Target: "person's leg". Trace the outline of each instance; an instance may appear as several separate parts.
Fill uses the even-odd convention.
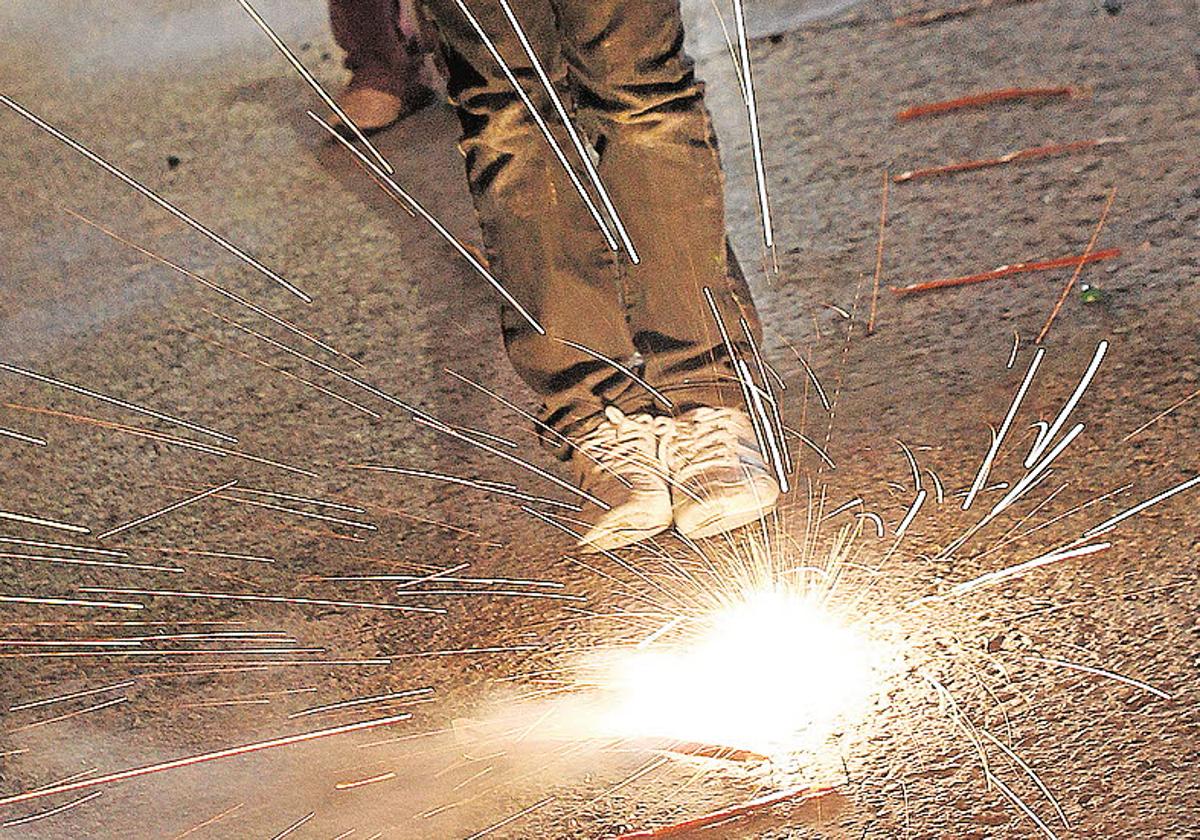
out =
[[[695,79],[691,62],[683,50],[683,29],[678,0],[555,0],[565,37],[565,52],[580,121],[588,128],[599,154],[599,172],[642,260],[639,265],[627,264],[627,305],[634,344],[645,359],[645,379],[670,396],[679,412],[698,406],[742,406],[741,391],[702,290],[711,290],[724,323],[740,350],[748,349],[739,320],[744,318],[758,342],[761,330],[746,283],[726,243],[722,179],[715,136],[703,99],[703,84]]]
[[[426,51],[413,14],[404,15],[400,3],[407,0],[329,0],[331,26],[336,43],[345,51],[344,66],[351,71],[351,79],[338,103],[363,130],[378,130],[431,102],[433,97],[425,62]]]
[[[606,364],[554,339],[567,339],[624,363],[636,353],[627,322],[619,267],[590,214],[520,99],[453,0],[427,0],[425,5],[438,31],[449,76],[448,88],[464,129],[460,144],[492,272],[550,334],[540,337],[520,315],[506,307],[502,314],[505,344],[516,371],[545,401],[543,420],[564,435],[579,437],[603,420],[603,408],[638,386]],[[496,2],[468,4],[543,114],[551,114],[547,98]],[[554,12],[548,0],[523,0],[514,5],[546,71],[565,89],[565,74]],[[549,118],[560,144],[569,149],[565,133]]]

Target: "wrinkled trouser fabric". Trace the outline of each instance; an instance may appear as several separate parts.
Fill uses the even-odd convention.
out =
[[[631,367],[672,401],[674,414],[701,405],[740,405],[741,391],[702,290],[709,288],[738,348],[746,349],[742,318],[757,342],[761,331],[744,278],[726,243],[722,179],[715,136],[690,59],[684,53],[679,0],[509,0],[535,52],[597,154],[599,173],[642,261],[637,265],[613,253],[538,128],[454,0],[424,0],[440,38],[451,97],[464,129],[460,145],[492,272],[549,333],[541,337],[513,308],[502,308],[504,342],[516,371],[544,399],[543,421],[566,436],[577,436],[594,426],[609,403],[628,413],[663,410],[644,388],[609,365],[554,339],[565,338]],[[562,148],[570,150],[569,140],[497,0],[468,0],[468,5],[548,122]]]

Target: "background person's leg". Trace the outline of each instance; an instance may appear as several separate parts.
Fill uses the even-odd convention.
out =
[[[453,0],[430,0],[425,5],[438,30],[449,76],[448,90],[463,125],[461,146],[492,272],[553,336],[569,339],[624,363],[634,355],[616,258],[528,112]],[[545,401],[544,419],[561,433],[577,435],[598,421],[604,404],[619,401],[626,392],[646,393],[610,366],[536,332],[516,312],[503,309],[505,347],[517,372]],[[570,143],[552,115],[547,98],[497,4],[488,1],[469,5],[567,149]],[[554,14],[548,0],[526,0],[513,5],[547,72],[563,87],[565,75]]]
[[[427,88],[428,77],[424,67],[424,51],[414,20],[406,30],[401,24],[401,11],[398,0],[330,0],[329,7],[331,26],[335,41],[345,52],[344,66],[352,73],[351,87],[368,87],[390,93],[404,100],[415,87]]]
[[[745,349],[739,317],[745,317],[758,341],[760,329],[747,286],[726,242],[722,179],[715,136],[703,99],[703,85],[694,78],[692,63],[683,50],[683,29],[678,0],[554,0],[560,16],[566,55],[580,120],[588,127],[600,156],[599,171],[641,257],[640,265],[627,265],[627,304],[634,344],[646,360],[645,377],[683,408],[697,404],[741,406],[743,398],[702,290],[710,287],[732,336]]]

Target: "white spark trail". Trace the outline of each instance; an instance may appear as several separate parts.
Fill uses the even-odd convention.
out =
[[[417,689],[412,689],[365,697],[307,708],[288,715],[288,719],[293,719],[359,706],[433,694],[434,688],[425,687]]]
[[[482,263],[443,225],[406,191],[390,176],[364,155],[323,119],[311,111],[307,111],[308,116],[320,125],[337,141],[373,171],[376,176],[405,201],[453,247],[530,325],[539,335],[546,335],[545,329]]]
[[[1089,386],[1106,354],[1109,344],[1105,339],[1098,344],[1092,360],[1076,388],[1048,430],[1039,435],[1025,460],[1024,464],[1027,469],[1038,459],[1061,429]]]
[[[743,90],[749,126],[765,245],[773,254],[775,248],[773,229],[757,110],[757,106],[745,19],[744,9],[742,0],[733,0],[733,6],[742,73],[745,82]]]
[[[236,485],[239,480],[235,479],[218,486],[210,488],[178,501],[161,509],[126,523],[117,526],[97,536],[96,540],[101,540],[123,532],[219,493]]]
[[[1046,352],[1044,348],[1039,347],[1002,423],[980,468],[962,505],[963,511],[968,510],[988,479],[994,461],[1008,433]]]
[[[47,441],[41,438],[31,436],[18,432],[0,427],[0,436],[7,437],[26,443],[33,445],[45,447],[48,445]]]
[[[1029,656],[1033,660],[1107,678],[1140,689],[1165,700],[1172,700],[1172,695],[1157,688],[1145,682],[1102,668],[1094,667],[1059,659],[1037,656]]]
[[[616,209],[581,139],[555,86],[548,77],[541,63],[507,0],[499,0],[499,4],[515,33],[548,97],[552,103],[571,140],[588,176],[613,224],[632,263],[639,264],[640,258]],[[601,220],[606,236],[611,237]],[[455,0],[463,9],[462,0]]]
[[[263,595],[251,593],[230,593],[103,587],[81,587],[79,591],[91,594],[114,594],[137,595],[152,597],[175,597],[208,600],[220,600],[326,606],[426,613],[433,614],[445,614],[446,610],[438,608],[379,603],[370,603],[303,597]],[[138,608],[145,607],[139,603]]]
[[[73,606],[118,609],[140,610],[145,608],[145,604],[134,602],[98,601],[51,597],[6,595],[0,593],[0,603],[10,603],[33,604],[56,606]]]
[[[1200,474],[1154,496],[1115,516],[1093,527],[1086,532],[1083,537],[1088,538],[1102,534],[1114,528],[1120,523],[1129,518],[1180,493],[1200,485]]]
[[[44,131],[65,144],[132,188],[216,244],[306,303],[312,303],[312,298],[251,256],[118,168],[109,163],[92,151],[17,103],[4,94],[0,94],[0,102]]]
[[[613,237],[602,215],[540,112],[520,83],[512,70],[478,20],[462,0],[455,0],[456,5],[494,60],[540,131],[602,233],[610,250],[617,251],[620,246]],[[541,66],[506,3],[500,3],[514,28],[539,77],[545,76]],[[586,164],[591,164],[586,152],[579,146],[580,155]],[[564,119],[569,134],[574,138],[574,129],[570,122]],[[552,86],[548,85],[547,90],[557,105],[557,98]]]
[[[231,443],[237,444],[237,438],[173,416],[150,409],[45,375],[4,362],[0,362],[0,369],[18,375],[47,384],[156,419]]]
[[[317,95],[355,135],[356,139],[368,148],[379,164],[388,174],[394,174],[394,168],[369,140],[357,125],[344,111],[311,73],[299,60],[292,50],[288,47],[253,6],[246,0],[237,0],[241,6]]]
[[[90,529],[83,526],[19,513],[0,510],[0,519],[52,529],[85,535],[91,533]]]

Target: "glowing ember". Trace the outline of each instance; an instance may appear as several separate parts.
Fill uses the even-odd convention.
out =
[[[661,648],[649,647],[624,656],[613,665],[610,681],[619,699],[605,724],[621,736],[673,738],[746,748],[772,756],[818,746],[841,725],[861,717],[880,682],[885,650],[864,629],[841,619],[812,599],[784,591],[759,591],[699,622],[698,631],[683,643]]]

